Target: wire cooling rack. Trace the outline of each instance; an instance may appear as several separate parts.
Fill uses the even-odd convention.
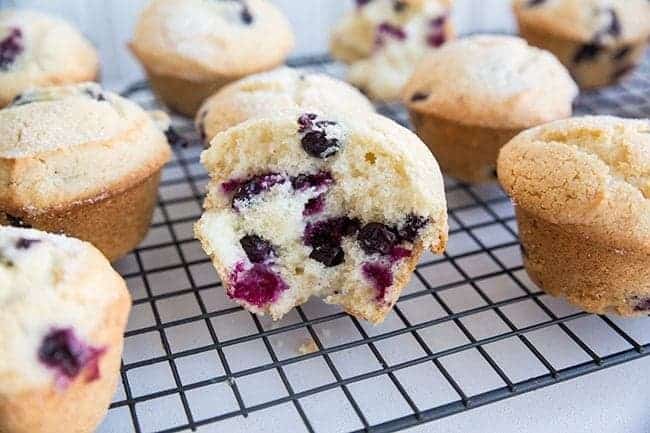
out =
[[[190,145],[176,148],[174,158],[165,169],[150,234],[138,249],[117,264],[133,294],[134,304],[126,335],[120,386],[100,432],[302,432],[394,431],[454,414],[635,359],[650,354],[650,319],[623,320],[615,317],[589,315],[541,292],[527,277],[523,268],[512,205],[497,186],[470,186],[446,179],[450,226],[450,245],[444,256],[425,255],[406,290],[383,325],[373,327],[319,301],[308,302],[277,323],[248,313],[227,298],[213,269],[192,233],[192,225],[199,217],[207,177],[198,160],[202,147],[189,121],[175,117],[174,122]],[[648,62],[621,86],[581,96],[577,103],[577,113],[609,113],[627,117],[650,116],[650,66]],[[296,59],[292,65],[337,75],[341,71],[325,57]],[[157,107],[146,83],[135,83],[124,93],[148,108]],[[398,105],[378,107],[379,111],[407,125],[406,113]]]

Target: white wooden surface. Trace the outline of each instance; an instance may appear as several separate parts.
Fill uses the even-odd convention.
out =
[[[0,0],[0,8],[13,7],[29,7],[57,14],[71,21],[83,31],[99,49],[102,57],[102,76],[105,81],[112,82],[131,80],[142,75],[140,69],[126,48],[126,42],[130,39],[135,21],[139,12],[148,0]],[[331,26],[347,8],[352,7],[352,0],[273,0],[289,17],[297,36],[297,45],[294,54],[321,53],[327,49],[327,42]],[[509,7],[510,0],[456,0],[454,19],[460,32],[477,31],[502,30],[511,28],[512,24]]]

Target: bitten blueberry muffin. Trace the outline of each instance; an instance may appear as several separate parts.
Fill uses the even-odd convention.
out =
[[[642,62],[650,31],[650,3],[646,0],[515,0],[514,9],[518,20],[521,35],[533,45],[546,49],[554,53],[563,64],[567,66],[580,86],[587,89],[605,86],[616,82],[626,75]]]
[[[99,70],[98,56],[94,48],[75,28],[63,20],[37,12],[27,10],[7,9],[0,12],[0,108],[7,105],[19,94],[25,90],[34,87],[68,84],[96,80]]]
[[[331,42],[331,51],[333,57],[350,65],[347,79],[374,99],[384,101],[398,100],[402,89],[419,60],[427,53],[440,46],[455,35],[449,16],[451,0],[356,0],[357,7],[346,15],[333,31]]]
[[[515,37],[479,35],[451,42],[428,55],[419,65],[404,89],[403,98],[417,133],[433,152],[445,173],[467,182],[482,182],[495,180],[495,167],[499,149],[521,130],[550,121],[571,116],[572,103],[578,92],[577,87],[566,70],[553,55],[545,51],[528,46],[524,40]]]
[[[650,121],[623,119],[611,117],[586,117],[558,121],[523,132],[502,148],[498,166],[499,180],[515,204],[526,269],[532,280],[548,293],[565,298],[571,303],[591,313],[615,313],[625,316],[650,315],[650,131]]]
[[[135,247],[146,234],[155,203],[161,168],[170,157],[170,150],[165,136],[145,111],[134,103],[104,90],[93,82],[72,86],[43,88],[21,93],[12,104],[0,111],[0,224],[31,227],[51,232],[64,233],[91,242],[111,260],[117,259]]]
[[[195,122],[204,142],[209,143],[216,134],[253,117],[272,115],[282,110],[324,111],[337,110],[344,113],[373,112],[374,108],[365,96],[348,84],[323,74],[312,74],[285,67],[273,71],[256,74],[227,85],[206,101],[198,112]]]
[[[152,87],[157,96],[172,109],[182,114],[193,117],[203,101],[224,85],[250,74],[272,69],[283,63],[294,43],[293,35],[288,22],[279,10],[267,0],[153,0],[143,12],[137,24],[134,37],[129,47],[145,68]]]
[[[442,179],[435,159],[414,134],[386,118],[373,114],[346,116],[344,120],[331,115],[311,113],[287,113],[271,118],[254,118],[217,135],[201,158],[211,177],[203,215],[194,230],[213,262],[230,297],[252,312],[269,314],[276,320],[312,296],[323,297],[326,303],[339,304],[349,313],[375,323],[381,322],[394,304],[424,250],[443,252],[447,238],[447,215]]]
[[[101,253],[91,245],[73,238],[27,229],[0,226],[0,366],[0,431],[7,433],[92,433],[106,414],[118,380],[123,343],[123,334],[132,301],[123,279],[114,271]]]

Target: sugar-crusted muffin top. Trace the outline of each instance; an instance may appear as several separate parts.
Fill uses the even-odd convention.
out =
[[[514,6],[515,12],[522,23],[537,28],[542,28],[553,34],[578,41],[597,41],[603,44],[607,44],[617,41],[635,41],[645,39],[650,33],[650,3],[646,0],[514,0]]]
[[[411,110],[427,113],[464,124],[487,127],[519,129],[570,116],[572,111],[572,103],[578,92],[577,86],[564,66],[551,53],[530,46],[521,38],[508,36],[478,35],[451,42],[432,52],[419,64],[403,91],[403,100]]]
[[[63,20],[30,10],[8,9],[0,11],[0,107],[9,103],[15,95],[30,87],[94,80],[98,72],[99,64],[98,55],[90,43],[81,35],[79,31]]]
[[[95,83],[84,83],[78,85],[42,88],[22,93],[8,106],[0,111],[0,203],[11,208],[27,207],[40,208],[65,205],[101,194],[109,194],[117,189],[128,187],[159,168],[169,159],[170,151],[165,136],[148,114],[136,104],[113,93],[104,90]]]
[[[177,76],[198,80],[215,75],[240,76],[269,69],[282,63],[294,44],[294,38],[288,21],[276,6],[266,0],[153,0],[142,13],[136,27],[131,47],[135,55],[151,70],[159,74]]]
[[[593,116],[561,120],[525,131],[516,137],[502,149],[498,163],[498,174],[501,184],[517,206],[552,223],[570,225],[587,236],[620,249],[650,250],[650,120],[623,119],[605,116]]]
[[[113,269],[101,253],[90,244],[76,239],[34,230],[0,226],[0,354],[0,394],[15,393],[34,387],[46,386],[53,382],[62,387],[75,374],[74,365],[56,365],[55,360],[48,357],[56,341],[66,339],[61,343],[72,344],[78,357],[78,361],[92,367],[107,343],[98,336],[102,324],[114,304],[127,302],[129,295],[124,281]]]
[[[272,115],[280,111],[301,109],[305,112],[337,110],[348,113],[375,111],[373,107],[366,97],[349,84],[323,74],[315,74],[284,67],[271,71],[249,76],[226,86],[206,101],[198,112],[196,119],[197,127],[207,141],[211,140],[217,133],[252,117]]]

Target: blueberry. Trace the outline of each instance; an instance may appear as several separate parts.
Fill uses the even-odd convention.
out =
[[[611,15],[611,19],[609,27],[604,32],[614,37],[619,37],[621,34],[621,26],[620,21],[618,15],[614,9],[608,9],[607,12]]]
[[[10,226],[14,227],[31,228],[32,226],[23,221],[21,218],[8,214],[6,214],[6,218]]]
[[[325,207],[325,196],[322,194],[316,197],[309,199],[305,205],[303,212],[303,216],[312,216],[322,212]]]
[[[393,9],[396,13],[400,13],[404,11],[408,6],[408,4],[402,0],[394,0],[393,5]]]
[[[393,276],[389,267],[381,263],[370,262],[362,264],[362,270],[363,274],[368,280],[372,282],[373,286],[377,291],[376,300],[382,302],[386,294],[386,290],[393,284]]]
[[[0,71],[6,71],[13,64],[15,60],[24,50],[23,39],[23,34],[20,28],[11,28],[9,34],[4,39],[0,40]]]
[[[644,298],[638,299],[640,298],[636,297],[635,298],[634,308],[633,306],[634,311],[650,311],[650,298]]]
[[[443,32],[436,32],[429,34],[427,37],[427,44],[432,47],[436,48],[441,46],[442,45],[446,42],[446,37]]]
[[[15,246],[16,249],[22,249],[26,250],[30,248],[33,244],[36,244],[41,242],[41,240],[37,239],[29,239],[21,237],[16,241]]]
[[[314,125],[314,121],[317,117],[317,115],[312,113],[304,113],[306,114],[302,114],[298,119],[298,122],[299,128],[298,132],[303,133],[309,131]]]
[[[99,102],[107,101],[104,95],[101,91],[97,91],[96,89],[92,88],[85,88],[83,92],[89,97]]]
[[[322,131],[309,131],[302,137],[301,142],[303,149],[311,156],[323,159],[333,155],[333,154],[337,153],[340,147],[340,143],[338,139],[334,138],[328,138],[326,132]]]
[[[339,246],[333,245],[321,245],[323,246],[314,247],[312,251],[309,256],[312,259],[317,261],[321,263],[327,267],[333,267],[339,265],[344,262],[344,253],[343,249]]]
[[[591,42],[581,46],[581,47],[575,54],[573,59],[574,63],[579,63],[581,62],[595,59],[600,53],[603,49],[602,45],[597,42]]]
[[[99,359],[105,352],[104,348],[98,349],[88,345],[76,337],[71,328],[55,328],[50,331],[43,340],[38,351],[38,360],[49,368],[56,370],[57,374],[64,379],[74,379],[87,367],[92,368],[87,380],[91,381],[99,378],[99,374],[98,363]]]
[[[528,7],[533,7],[538,6],[546,2],[546,0],[529,0],[527,4]]]
[[[355,0],[357,7],[362,7],[368,4],[371,0]]]
[[[282,292],[288,289],[287,285],[277,273],[273,272],[267,265],[255,263],[250,269],[245,269],[243,263],[238,263],[230,276],[231,282],[231,290],[227,293],[231,298],[243,300],[258,307],[263,307],[276,301]]]
[[[427,92],[417,91],[410,97],[411,102],[417,102],[425,100],[431,95]]]
[[[255,196],[267,191],[277,184],[282,184],[285,182],[285,178],[281,175],[276,173],[269,173],[262,175],[256,176],[242,183],[237,187],[232,200],[232,205],[233,209],[238,210],[242,207]],[[224,184],[222,184],[222,188],[224,188]]]
[[[359,231],[357,239],[362,249],[368,254],[376,254],[374,253],[385,255],[389,254],[393,246],[398,242],[397,235],[386,225],[379,223],[368,223]]]
[[[291,182],[294,189],[301,191],[310,188],[320,189],[321,188],[327,187],[334,183],[331,173],[324,171],[313,174],[305,174],[303,173],[291,178]]]
[[[427,218],[415,215],[416,214],[408,214],[403,224],[399,227],[397,231],[399,236],[401,240],[404,240],[409,242],[413,242],[419,234],[422,228],[423,228],[427,225],[429,221]]]
[[[240,239],[240,243],[247,256],[252,263],[261,263],[266,261],[273,256],[277,256],[275,250],[269,241],[256,235],[246,235]]]
[[[395,39],[400,40],[405,40],[407,36],[406,32],[400,27],[388,22],[384,22],[379,25],[377,29],[378,37],[381,37],[383,35],[389,36]]]
[[[246,4],[242,4],[242,10],[240,14],[241,19],[244,24],[249,25],[253,23],[254,19],[252,14],[250,10]]]
[[[178,133],[174,128],[170,126],[164,133],[170,145],[175,146],[179,146],[185,148],[187,147],[189,143],[188,140]]]

